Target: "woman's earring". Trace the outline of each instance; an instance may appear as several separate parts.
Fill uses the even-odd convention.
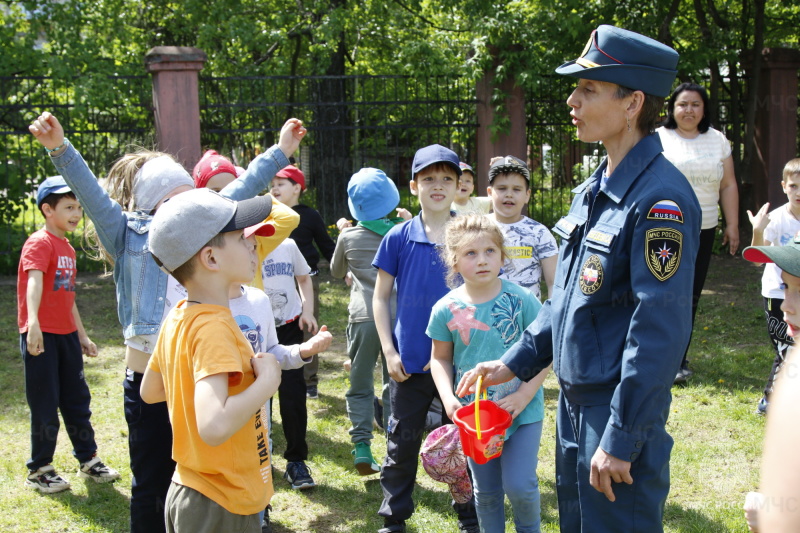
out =
[[[631,127],[629,117],[626,117],[627,127],[627,131],[629,132],[631,131]]]

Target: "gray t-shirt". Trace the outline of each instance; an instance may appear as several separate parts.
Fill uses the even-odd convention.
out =
[[[383,236],[361,226],[356,226],[351,228],[346,228],[340,233],[330,265],[331,274],[336,278],[343,278],[349,270],[352,274],[352,280],[350,300],[348,308],[350,322],[361,322],[374,321],[372,309],[372,300],[378,271],[372,264]],[[394,312],[396,305],[396,295],[392,292],[391,308]]]

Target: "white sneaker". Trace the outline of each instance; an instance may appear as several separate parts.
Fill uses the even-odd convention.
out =
[[[91,479],[99,483],[111,482],[120,478],[120,474],[115,470],[103,464],[99,458],[100,457],[95,456],[88,462],[81,464],[78,473],[82,478]]]
[[[41,493],[54,493],[70,489],[70,483],[65,479],[58,475],[52,465],[45,465],[34,471],[29,472],[24,485],[38,489]]]

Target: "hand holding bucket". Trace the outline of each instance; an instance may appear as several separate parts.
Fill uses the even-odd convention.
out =
[[[482,376],[478,376],[475,399],[472,404],[457,409],[453,418],[454,423],[458,426],[462,445],[465,454],[470,457],[478,464],[483,464],[496,457],[501,455],[505,438],[506,431],[513,421],[511,415],[494,402],[487,399],[486,391],[482,387]],[[479,399],[482,393],[485,400]]]

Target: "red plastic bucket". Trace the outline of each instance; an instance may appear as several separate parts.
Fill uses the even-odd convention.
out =
[[[492,401],[480,399],[482,379],[479,377],[475,402],[457,409],[454,414],[453,421],[459,429],[460,438],[465,455],[470,456],[477,464],[483,464],[496,457],[501,455],[504,443],[506,430],[512,425],[512,418],[510,414]]]

